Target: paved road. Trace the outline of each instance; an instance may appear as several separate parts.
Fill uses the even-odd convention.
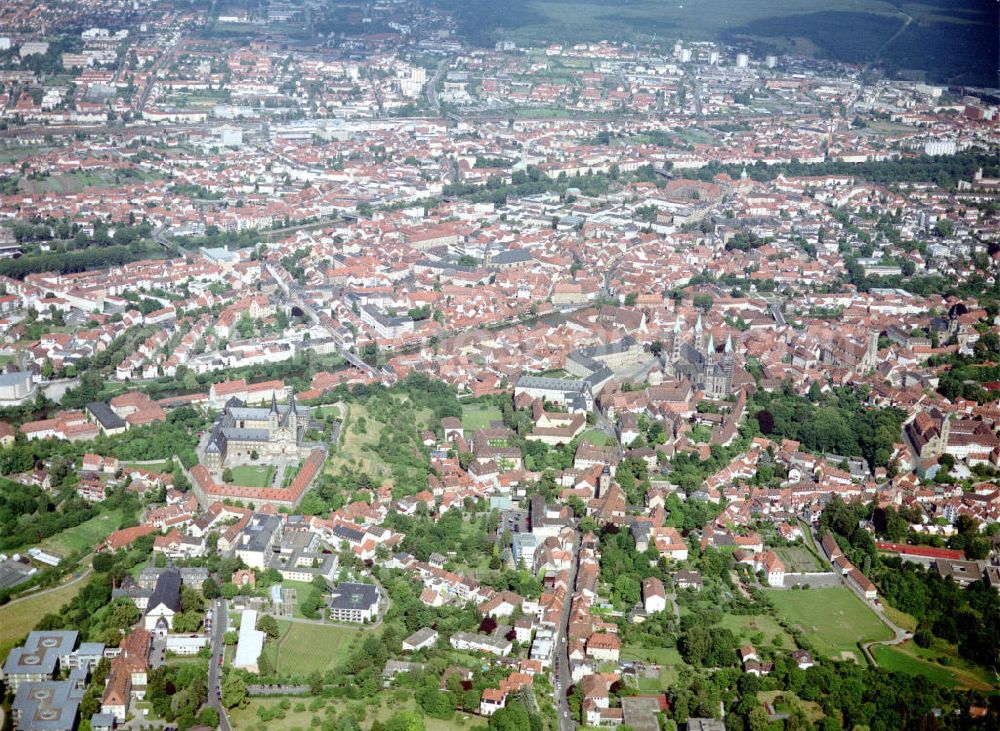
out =
[[[575,594],[575,582],[577,571],[578,554],[580,545],[580,535],[578,531],[575,536],[569,581],[570,590],[566,599],[556,639],[556,657],[555,661],[556,677],[556,707],[560,731],[574,731],[576,724],[570,715],[567,697],[567,692],[572,682],[570,671],[568,651],[568,626],[572,599]]]
[[[863,650],[870,662],[877,668],[878,664],[871,650],[872,647],[878,645],[898,645],[912,638],[912,634],[897,625],[891,620],[887,616],[881,604],[876,604],[869,600],[863,600],[890,629],[894,635],[891,640],[873,641],[863,644]]]
[[[232,731],[225,709],[221,702],[221,675],[220,660],[224,655],[225,650],[224,641],[228,620],[228,612],[225,599],[221,598],[216,600],[213,619],[212,648],[212,653],[209,665],[208,688],[208,705],[216,710],[219,715],[219,728],[223,731]]]
[[[437,96],[437,86],[447,66],[447,59],[442,59],[439,63],[431,79],[428,83],[427,88],[428,102],[436,114],[440,114],[440,105]]]
[[[89,566],[78,576],[69,582],[61,583],[41,591],[29,594],[10,601],[1,608],[5,608],[13,606],[20,602],[41,597],[58,590],[66,588],[80,582],[89,577],[93,570],[92,566]],[[79,564],[83,564],[91,559],[93,554],[89,554],[80,559]],[[58,610],[58,607],[53,608]]]

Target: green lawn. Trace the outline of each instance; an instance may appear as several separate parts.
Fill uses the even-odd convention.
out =
[[[502,421],[502,415],[499,409],[492,405],[478,403],[463,406],[462,419],[462,426],[465,431],[474,431],[485,427],[489,425],[491,421]]]
[[[334,668],[346,658],[352,648],[352,640],[362,637],[365,630],[292,622],[279,621],[279,625],[288,623],[289,627],[277,647],[277,658],[279,673],[305,676],[315,671],[324,672]]]
[[[860,661],[859,642],[890,639],[893,635],[872,610],[865,606],[855,594],[845,587],[799,590],[768,590],[767,594],[775,606],[777,614],[785,619],[790,625],[799,627],[807,638],[819,652],[835,659],[841,659],[843,653],[850,653]]]
[[[261,488],[270,486],[275,470],[274,466],[266,465],[257,466],[247,465],[232,467],[233,481],[236,485]]]
[[[580,438],[592,444],[599,446],[608,446],[614,444],[613,438],[603,431],[599,429],[592,429],[581,434]]]
[[[911,641],[894,646],[877,646],[872,649],[879,666],[887,670],[922,676],[934,683],[948,687],[988,691],[995,691],[997,686],[990,671],[972,664],[958,656],[955,647],[939,641],[929,648],[921,648]],[[942,658],[947,658],[948,665],[942,665],[937,661]]]
[[[764,615],[736,615],[726,614],[720,623],[722,627],[729,629],[738,637],[741,643],[759,643],[758,647],[775,647],[790,650],[795,647],[794,641],[772,616]],[[761,641],[758,636],[764,636]]]
[[[39,544],[42,549],[64,557],[78,551],[87,551],[103,540],[118,528],[121,523],[121,510],[117,510],[98,515],[72,528],[67,529],[45,539]]]

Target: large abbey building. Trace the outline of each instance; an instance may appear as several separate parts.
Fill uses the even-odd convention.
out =
[[[223,411],[213,427],[202,460],[203,464],[210,470],[220,470],[226,467],[255,462],[251,455],[254,451],[260,461],[284,457],[293,460],[305,458],[312,448],[303,445],[303,437],[309,423],[308,409],[298,406],[293,393],[286,404],[279,405],[273,394],[270,407],[247,407],[244,402],[234,397],[225,404]]]
[[[699,315],[694,331],[693,338],[687,339],[682,334],[682,320],[678,318],[668,347],[664,351],[665,359],[664,372],[667,377],[689,380],[695,388],[704,391],[707,397],[713,399],[723,399],[733,393],[734,352],[731,337],[728,337],[722,351],[718,350],[711,334],[706,334]]]

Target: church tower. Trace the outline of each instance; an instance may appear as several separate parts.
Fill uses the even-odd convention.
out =
[[[721,366],[724,372],[725,382],[725,387],[726,395],[732,394],[732,390],[734,369],[734,351],[731,334],[727,338],[721,361]]]
[[[879,331],[873,331],[869,333],[866,350],[861,366],[863,371],[867,372],[873,370],[877,364],[878,360],[878,345]]]
[[[674,327],[671,345],[671,359],[674,364],[680,359],[682,335],[682,318],[678,315]]]
[[[280,416],[277,405],[276,394],[272,391],[272,396],[268,420],[269,420],[269,431],[273,434],[279,426]]]

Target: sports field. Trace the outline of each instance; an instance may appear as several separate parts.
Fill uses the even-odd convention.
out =
[[[277,649],[278,671],[282,674],[306,676],[315,671],[324,672],[337,666],[349,653],[352,647],[352,640],[363,636],[365,630],[294,622],[283,635]]]
[[[820,653],[835,659],[847,657],[841,653],[850,653],[860,661],[859,642],[888,639],[892,637],[890,630],[855,594],[845,587],[828,588],[797,591],[787,590],[770,590],[766,593],[775,606],[777,614],[785,619],[791,626],[799,628]]]

